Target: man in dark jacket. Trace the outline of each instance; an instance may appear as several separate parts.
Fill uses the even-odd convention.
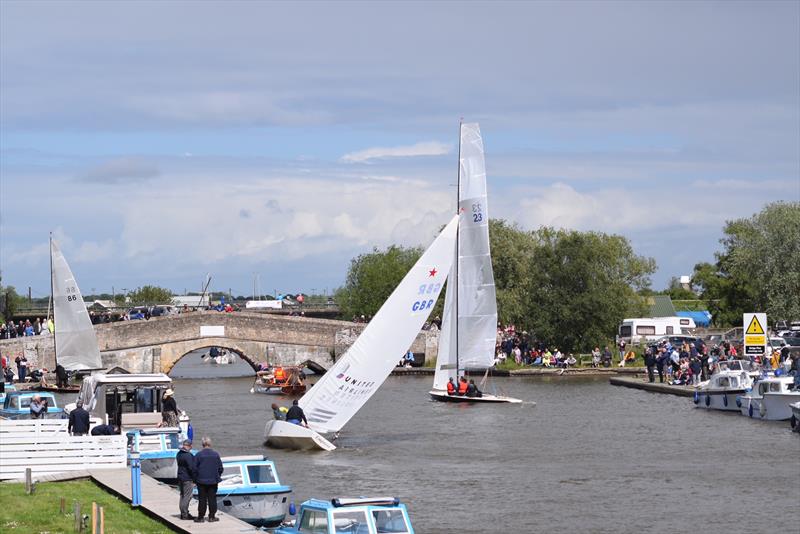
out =
[[[293,405],[286,414],[286,421],[294,424],[301,425],[306,426],[308,425],[306,417],[304,413],[297,400],[293,400]]]
[[[67,387],[68,378],[68,374],[65,368],[61,364],[57,364],[55,373],[57,380],[57,388],[63,388]]]
[[[69,415],[68,432],[75,436],[81,436],[85,435],[89,432],[90,420],[89,414],[83,407],[82,401],[77,401],[75,410],[71,411]]]
[[[198,510],[198,517],[193,520],[199,523],[204,521],[206,510],[208,507],[209,515],[209,522],[219,521],[216,517],[217,505],[217,501],[216,497],[218,484],[221,480],[221,475],[223,471],[223,465],[219,454],[211,448],[212,443],[210,437],[202,437],[202,449],[195,457],[195,481],[197,485],[199,501]]]
[[[644,360],[647,368],[648,378],[650,383],[655,383],[654,370],[656,363],[656,355],[655,353],[657,349],[653,346],[648,346],[645,352],[645,356]]]
[[[192,441],[187,439],[183,441],[181,449],[178,452],[176,457],[178,470],[177,473],[180,497],[179,501],[180,517],[185,520],[196,519],[189,512],[189,506],[194,487],[194,481],[196,474],[196,464],[194,455],[191,452]]]

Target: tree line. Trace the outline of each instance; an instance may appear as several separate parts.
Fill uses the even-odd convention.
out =
[[[518,331],[526,330],[537,339],[566,351],[585,351],[608,342],[615,334],[618,326],[625,317],[647,316],[650,312],[644,297],[654,293],[650,287],[656,264],[654,259],[636,254],[627,238],[593,231],[585,232],[544,227],[529,232],[503,220],[491,220],[489,229],[499,320],[505,324],[513,323]],[[662,293],[676,297],[697,299],[713,314],[715,327],[739,326],[744,311],[766,311],[771,320],[800,318],[800,202],[775,202],[751,217],[728,221],[723,229],[722,250],[715,255],[716,263],[698,263],[694,268],[691,291],[684,289],[674,279]],[[384,250],[376,249],[351,260],[345,283],[336,293],[336,300],[345,318],[374,314],[424,251],[420,247],[408,248],[391,246]],[[441,314],[443,296],[431,315]]]

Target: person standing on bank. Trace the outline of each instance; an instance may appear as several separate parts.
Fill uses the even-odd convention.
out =
[[[646,367],[647,367],[648,379],[651,384],[655,382],[654,372],[654,368],[656,363],[655,347],[648,347],[645,351],[645,355],[644,359]]]
[[[195,457],[195,470],[196,474],[195,481],[197,485],[199,501],[198,508],[198,517],[193,520],[199,523],[204,521],[206,510],[208,507],[209,515],[208,522],[214,522],[220,520],[216,518],[217,506],[217,500],[216,496],[218,484],[221,480],[221,475],[223,471],[223,465],[219,454],[211,448],[212,444],[211,439],[206,436],[202,438],[202,449]]]
[[[74,436],[84,436],[89,432],[90,422],[90,414],[83,408],[83,404],[81,400],[77,401],[75,410],[71,411],[69,415],[68,432],[69,433]]]
[[[184,520],[192,520],[196,518],[189,513],[189,505],[191,500],[194,487],[194,481],[196,477],[196,464],[194,455],[191,452],[192,441],[187,439],[183,441],[182,446],[176,456],[178,470],[177,475],[178,480],[180,497],[179,502],[180,518]]]

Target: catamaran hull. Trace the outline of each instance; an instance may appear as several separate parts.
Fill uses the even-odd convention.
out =
[[[177,481],[177,460],[175,456],[162,458],[141,458],[141,467],[142,473],[146,474],[162,482],[169,483],[173,483]]]
[[[477,404],[482,403],[522,403],[521,399],[504,396],[497,396],[484,393],[481,397],[469,397],[458,395],[448,395],[446,391],[432,390],[429,393],[432,399],[433,400],[442,402],[469,403]]]
[[[265,430],[265,441],[267,445],[276,448],[280,448],[300,450],[320,450],[331,451],[337,448],[331,443],[319,434],[311,429],[284,421],[276,420],[269,420],[266,425]]]
[[[223,489],[222,494],[218,494],[217,499],[218,508],[223,512],[227,513],[241,520],[258,527],[274,527],[280,525],[287,515],[289,503],[288,497],[291,492],[273,493],[264,493],[225,495]]]

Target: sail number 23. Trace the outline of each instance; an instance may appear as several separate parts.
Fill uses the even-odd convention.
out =
[[[472,204],[472,214],[473,222],[482,222],[483,220],[482,208],[480,203]]]

